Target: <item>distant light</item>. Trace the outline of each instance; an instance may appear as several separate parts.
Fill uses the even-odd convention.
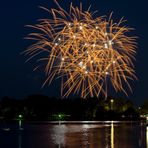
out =
[[[85,71],[85,74],[88,74],[88,71]]]
[[[71,23],[67,24],[70,26],[71,26]]]
[[[111,99],[111,103],[115,102],[113,101],[115,100]]]
[[[86,46],[87,46],[87,43],[83,44]]]
[[[61,41],[61,38],[58,38],[59,41]]]
[[[23,116],[21,114],[17,117],[22,118]]]
[[[62,61],[64,61],[65,60],[62,56]]]

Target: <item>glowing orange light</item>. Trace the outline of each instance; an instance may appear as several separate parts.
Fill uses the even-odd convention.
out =
[[[44,53],[43,56],[39,61],[45,61],[46,65],[45,70],[47,77],[47,79],[44,84],[48,83],[50,84],[55,77],[62,77],[61,91],[63,97],[67,97],[72,93],[78,93],[84,98],[88,96],[97,96],[101,93],[107,96],[107,85],[109,82],[116,91],[121,91],[127,94],[124,85],[126,85],[131,90],[128,80],[136,79],[133,63],[133,61],[136,51],[136,44],[135,37],[130,37],[126,34],[133,29],[122,25],[125,20],[121,19],[118,23],[114,23],[110,16],[108,20],[106,17],[98,17],[94,19],[92,13],[88,10],[83,12],[81,4],[80,9],[74,8],[71,3],[69,12],[67,12],[55,1],[58,6],[58,9],[51,9],[50,14],[52,15],[52,19],[41,19],[39,23],[33,26],[29,25],[29,27],[37,30],[37,32],[30,33],[27,37],[27,39],[35,40],[37,42],[32,45],[25,51],[26,55],[29,55],[29,60],[38,55],[42,55],[43,52],[46,53],[46,58]],[[46,10],[46,8],[42,8]]]

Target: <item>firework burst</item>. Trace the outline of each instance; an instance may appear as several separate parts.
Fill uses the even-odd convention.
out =
[[[107,96],[107,85],[110,84],[114,88],[116,92],[121,91],[127,95],[127,89],[131,89],[129,82],[131,80],[136,79],[133,62],[136,51],[136,42],[135,37],[130,37],[126,34],[133,29],[122,25],[126,21],[122,18],[118,23],[114,23],[110,14],[109,18],[102,16],[94,19],[93,14],[89,10],[82,12],[82,5],[80,5],[80,8],[74,7],[71,3],[70,8],[68,13],[56,2],[58,9],[53,9],[49,10],[45,8],[42,8],[46,10],[52,15],[52,19],[41,19],[38,24],[32,26],[30,25],[28,26],[38,31],[31,33],[26,38],[37,41],[33,45],[29,46],[25,53],[27,55],[29,55],[29,60],[38,55],[43,55],[42,59],[38,59],[38,61],[43,61],[46,63],[45,70],[47,78],[44,84],[48,83],[50,84],[54,78],[61,78],[61,93],[63,97],[67,97],[72,93],[76,93],[81,95],[81,97],[85,98],[88,96],[97,96],[101,93],[105,96]],[[46,53],[46,55],[42,53]]]

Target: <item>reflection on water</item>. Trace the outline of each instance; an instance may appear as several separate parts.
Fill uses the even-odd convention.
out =
[[[53,127],[53,134],[51,134],[52,139],[56,145],[60,146],[59,147],[63,146],[64,148],[65,144],[65,141],[66,143],[65,138],[66,135],[65,135],[67,131],[67,127],[64,125],[57,125],[57,127],[56,125],[54,129]]]
[[[22,135],[21,130],[18,134],[18,148],[22,148]]]
[[[80,147],[85,148],[89,147],[114,148],[119,148],[117,147],[124,148],[130,148],[134,146],[136,148],[146,148],[146,139],[146,135],[145,133],[147,132],[144,125],[142,125],[139,123],[114,123],[112,120],[111,122],[104,124],[93,124],[73,125],[68,125],[52,126],[52,136],[50,133],[50,139],[52,139],[54,144],[60,147]]]
[[[112,121],[111,126],[111,148],[114,148],[114,126]]]
[[[148,148],[148,127],[146,127],[146,144]]]
[[[28,124],[24,125],[24,129],[23,131],[13,130],[8,131],[4,131],[0,130],[0,148],[56,148],[65,148],[63,147],[70,148],[97,148],[95,147],[104,148],[144,148],[148,147],[148,128],[144,123],[136,122],[116,122],[110,121],[112,122],[106,122],[89,124],[85,123],[81,124],[55,124]]]
[[[106,125],[105,132],[105,148],[114,148],[114,123],[115,125],[114,121],[108,122],[109,124]]]

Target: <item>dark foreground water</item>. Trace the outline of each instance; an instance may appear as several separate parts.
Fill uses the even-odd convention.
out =
[[[145,123],[141,122],[101,122],[97,123],[89,124],[85,122],[82,122],[78,124],[51,124],[47,122],[43,123],[34,123],[30,122],[23,125],[24,130],[21,131],[17,130],[17,125],[12,123],[8,125],[8,124],[4,126],[4,122],[0,124],[0,148],[148,148],[148,127],[146,127]],[[10,127],[10,130],[5,127]]]

